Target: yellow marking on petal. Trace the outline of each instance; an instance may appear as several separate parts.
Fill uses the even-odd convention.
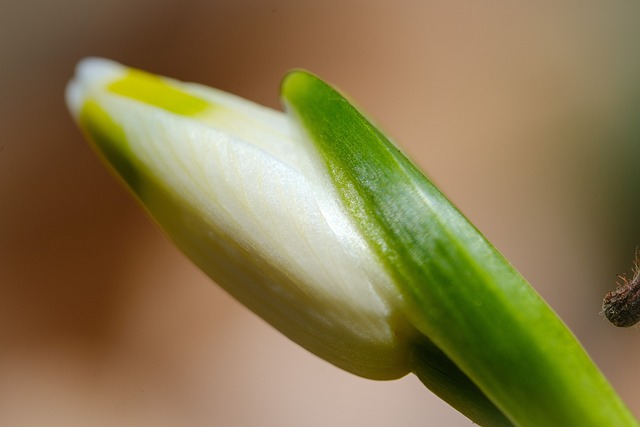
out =
[[[111,92],[137,100],[163,109],[176,114],[188,116],[193,116],[206,110],[211,107],[210,103],[200,98],[190,94],[174,86],[168,81],[157,76],[140,70],[131,69],[123,78],[112,83],[107,87]]]

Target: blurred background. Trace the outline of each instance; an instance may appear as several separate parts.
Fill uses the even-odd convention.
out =
[[[602,295],[615,287],[616,274],[629,271],[640,236],[640,114],[640,2],[539,2],[527,5],[504,2],[337,0],[154,0],[3,0],[0,4],[0,328],[0,426],[168,426],[464,426],[471,423],[434,396],[412,376],[393,382],[366,381],[341,371],[298,348],[231,299],[176,251],[86,144],[66,111],[62,93],[78,59],[87,56],[103,56],[160,74],[211,85],[278,109],[278,83],[287,69],[307,68],[345,91],[377,121],[512,262],[570,326],[635,413],[640,416],[640,401],[635,389],[640,379],[640,334],[636,328],[617,330],[599,316]]]

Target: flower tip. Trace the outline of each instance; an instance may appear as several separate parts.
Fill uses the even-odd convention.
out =
[[[83,59],[77,64],[74,77],[67,85],[65,92],[65,97],[68,108],[77,119],[81,109],[90,93],[99,88],[103,88],[109,83],[120,77],[126,73],[127,68],[116,62],[107,59],[95,57],[89,57]]]

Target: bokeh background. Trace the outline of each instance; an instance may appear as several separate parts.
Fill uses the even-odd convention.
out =
[[[324,0],[108,0],[1,0],[0,9],[0,426],[243,427],[266,426],[468,426],[470,422],[433,396],[412,377],[390,382],[373,382],[344,373],[300,349],[228,297],[174,249],[88,147],[67,114],[62,93],[77,61],[84,56],[103,56],[174,78],[208,84],[277,108],[279,79],[290,68],[302,67],[315,72],[355,98],[533,284],[573,330],[635,413],[640,416],[639,380],[640,332],[636,329],[616,330],[599,315],[602,294],[615,286],[616,274],[630,270],[635,248],[640,244],[640,76],[640,2],[561,2]]]

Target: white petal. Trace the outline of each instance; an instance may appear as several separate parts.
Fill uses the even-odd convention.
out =
[[[70,108],[78,118],[86,102],[95,102],[124,132],[128,152],[140,178],[135,191],[150,212],[171,237],[195,263],[236,298],[295,341],[327,360],[356,374],[376,378],[393,378],[407,373],[406,352],[396,334],[399,320],[383,291],[390,281],[342,211],[331,208],[330,193],[307,181],[311,161],[285,115],[213,89],[167,80],[173,86],[207,101],[212,107],[191,117],[182,116],[112,92],[107,87],[127,74],[127,69],[110,61],[91,59],[83,62],[66,94]]]

